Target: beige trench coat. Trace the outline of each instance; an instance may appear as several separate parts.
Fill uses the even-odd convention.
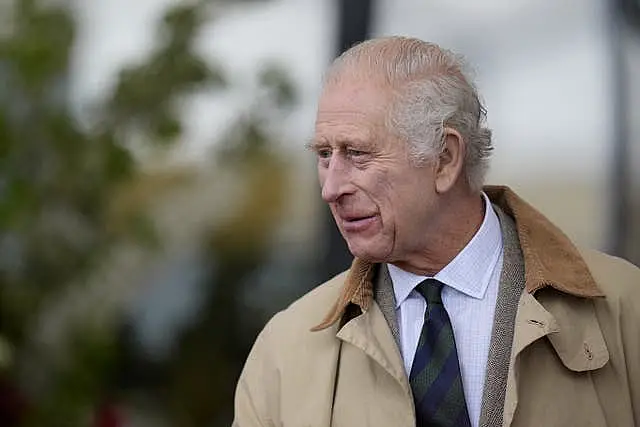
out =
[[[515,320],[513,343],[507,378],[503,425],[516,427],[565,426],[640,426],[640,270],[627,262],[592,251],[580,251],[549,221],[505,187],[489,187],[484,190],[496,204],[515,220],[525,264],[526,287],[520,298]],[[258,337],[239,380],[236,393],[234,427],[278,426],[293,427],[415,426],[413,400],[401,356],[384,316],[373,298],[371,275],[374,266],[356,258],[350,270],[321,285],[272,319]],[[344,318],[355,306],[357,313]]]

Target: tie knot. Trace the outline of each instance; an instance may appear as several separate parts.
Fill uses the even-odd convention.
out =
[[[428,304],[442,304],[441,294],[444,284],[438,280],[430,278],[423,281],[416,286],[416,291],[420,293],[424,297]]]

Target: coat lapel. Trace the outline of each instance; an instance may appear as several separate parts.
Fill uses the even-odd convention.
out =
[[[508,372],[503,425],[511,426],[518,403],[518,372],[525,369],[531,372],[532,366],[521,366],[520,355],[533,343],[546,337],[565,368],[577,373],[601,368],[609,361],[609,354],[596,315],[592,300],[559,293],[553,289],[546,289],[536,293],[536,296],[527,292],[522,292],[515,321],[512,353]],[[583,394],[595,392],[589,389],[579,390]],[[545,371],[538,374],[544,376]]]
[[[506,392],[504,406],[503,426],[509,426],[512,422],[518,402],[517,372],[520,368],[518,364],[518,355],[527,347],[534,342],[550,334],[558,331],[558,327],[552,315],[537,301],[533,295],[527,292],[523,292],[519,300],[518,309],[515,320],[513,342],[507,378]]]
[[[335,386],[333,415],[334,425],[368,425],[372,426],[385,425],[410,426],[415,424],[415,414],[412,395],[400,353],[384,316],[377,303],[373,303],[368,310],[350,319],[341,327],[336,336],[342,341],[338,363],[338,373]]]
[[[349,320],[338,332],[336,336],[341,340],[358,348],[377,363],[404,387],[408,390],[409,388],[400,351],[395,341],[388,324],[378,304],[374,303],[369,310]]]
[[[557,333],[551,334],[548,338],[555,351],[565,367],[573,372],[583,372],[598,369],[604,366],[609,361],[609,353],[595,313],[595,308],[592,300],[559,294],[550,290],[544,290],[536,294],[537,301],[552,315],[557,328]]]

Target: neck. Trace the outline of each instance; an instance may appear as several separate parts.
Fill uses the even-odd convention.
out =
[[[429,276],[435,275],[454,259],[467,245],[480,228],[484,218],[484,202],[482,197],[478,194],[463,193],[465,194],[452,194],[442,200],[438,209],[438,217],[431,221],[427,241],[427,246],[420,249],[402,261],[391,263],[404,270],[418,275]]]

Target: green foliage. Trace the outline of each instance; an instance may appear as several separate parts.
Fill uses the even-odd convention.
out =
[[[46,90],[53,80],[60,77],[66,73],[74,35],[74,26],[73,21],[69,13],[62,9],[56,9],[43,11],[41,6],[37,0],[16,1],[13,18],[15,27],[14,37],[10,37],[0,43],[0,58],[8,60],[8,64],[13,70],[12,76],[21,89],[33,94]]]
[[[207,251],[216,264],[207,280],[207,294],[201,315],[183,334],[170,365],[169,394],[166,404],[170,409],[173,424],[185,427],[210,426],[229,426],[232,420],[233,396],[237,379],[252,343],[263,322],[260,313],[254,313],[245,306],[242,298],[253,285],[251,279],[271,255],[273,231],[282,221],[292,176],[289,164],[273,149],[274,137],[269,132],[267,111],[271,113],[285,112],[295,103],[295,92],[284,72],[276,67],[268,67],[259,78],[265,95],[255,104],[247,116],[237,122],[217,152],[220,169],[234,171],[243,188],[241,198],[233,215],[215,225],[206,236]],[[187,400],[180,396],[191,396]]]
[[[95,126],[80,124],[72,114],[67,99],[70,57],[74,45],[75,23],[69,10],[37,0],[17,0],[12,11],[12,32],[0,41],[0,172],[0,335],[4,351],[11,348],[11,357],[2,357],[3,368],[8,368],[14,384],[19,384],[33,352],[29,337],[43,309],[71,286],[81,284],[117,243],[130,240],[140,244],[157,244],[153,228],[141,211],[127,209],[125,217],[117,217],[111,203],[117,193],[138,176],[137,165],[129,149],[130,135],[142,135],[150,145],[171,144],[181,133],[181,123],[175,112],[177,102],[198,88],[224,86],[223,76],[192,52],[191,44],[200,24],[204,3],[178,7],[167,12],[160,29],[163,41],[145,62],[123,69],[112,95],[96,111]],[[78,425],[103,385],[112,357],[112,331],[88,325],[74,334],[69,346],[67,363],[62,367],[55,361],[41,366],[50,380],[47,388],[38,392],[28,424],[43,427],[64,421],[65,425]]]
[[[262,85],[271,89],[275,97],[274,101],[281,108],[288,108],[296,104],[296,91],[291,81],[284,70],[279,67],[274,65],[270,65],[261,71],[259,78]]]
[[[209,87],[221,87],[225,83],[221,71],[213,68],[192,52],[190,45],[201,22],[201,18],[204,14],[205,3],[200,3],[193,6],[179,6],[167,13],[164,19],[161,34],[166,41],[143,65],[131,67],[123,70],[114,94],[107,104],[107,116],[111,125],[126,130],[142,129],[149,137],[158,142],[172,142],[181,132],[181,124],[175,113],[175,102],[179,99],[178,95],[188,94],[206,84]]]
[[[95,407],[105,395],[113,393],[111,378],[117,373],[113,371],[117,366],[119,350],[117,337],[107,328],[91,324],[76,324],[71,332],[68,347],[73,353],[72,357],[65,358],[62,363],[53,363],[49,361],[51,365],[48,369],[49,380],[53,385],[52,389],[46,394],[47,398],[40,400],[25,417],[24,425],[28,427],[81,425],[80,420],[86,420],[91,418]]]
[[[115,230],[109,225],[113,218],[107,217],[109,201],[115,191],[135,175],[136,166],[126,144],[131,131],[143,129],[150,143],[170,143],[180,134],[181,126],[173,111],[174,102],[202,85],[222,85],[221,73],[211,71],[206,64],[191,51],[190,44],[195,33],[202,5],[181,6],[167,13],[162,31],[167,35],[165,43],[157,49],[146,63],[130,67],[123,71],[112,97],[105,102],[96,128],[88,130],[79,125],[71,114],[64,95],[75,24],[66,9],[47,9],[34,0],[18,2],[15,11],[16,32],[0,43],[0,76],[9,90],[6,99],[0,105],[0,225],[3,237],[14,236],[20,243],[10,250],[19,252],[20,262],[11,267],[14,272],[0,271],[3,293],[23,293],[34,287],[39,289],[36,298],[79,277],[92,265],[96,254],[100,255],[128,230]],[[149,238],[149,228],[137,213],[131,217],[132,229]],[[13,303],[20,296],[10,295],[4,301]]]
[[[176,141],[183,131],[177,108],[185,97],[202,88],[224,88],[226,84],[222,71],[193,53],[192,42],[206,16],[207,3],[182,4],[167,12],[159,29],[159,45],[145,60],[123,69],[111,95],[93,110],[92,126],[76,121],[67,102],[69,67],[75,32],[74,16],[62,7],[45,6],[46,0],[19,0],[15,3],[12,34],[0,40],[0,165],[0,367],[14,385],[22,385],[34,366],[45,380],[35,393],[27,393],[30,410],[19,426],[87,425],[96,404],[117,394],[115,379],[123,355],[112,326],[84,319],[69,332],[62,359],[38,353],[47,349],[29,340],[42,312],[73,286],[81,286],[117,244],[127,241],[153,248],[159,243],[153,228],[138,201],[122,196],[143,179],[129,148],[132,140],[163,147]],[[268,124],[274,120],[274,115],[295,105],[295,91],[283,70],[271,65],[259,73],[260,94],[253,110],[234,125],[218,154],[220,170],[234,171],[247,190],[234,215],[211,229],[205,237],[208,254],[222,267],[212,271],[203,315],[181,336],[180,346],[169,363],[160,399],[176,426],[228,425],[235,380],[253,337],[240,332],[240,321],[246,316],[241,299],[249,278],[269,256],[271,233],[280,220],[287,198],[288,167],[274,150]],[[157,184],[164,187],[176,184],[162,181]]]

